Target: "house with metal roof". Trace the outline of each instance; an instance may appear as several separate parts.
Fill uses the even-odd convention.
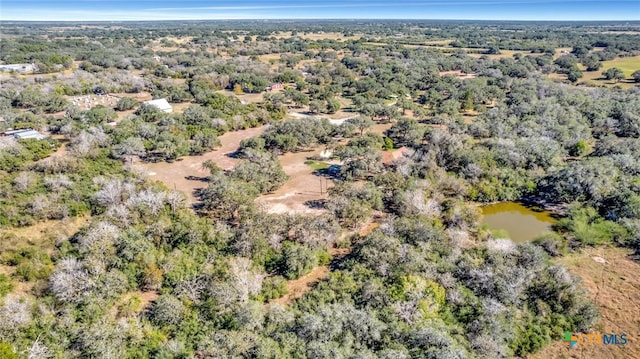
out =
[[[9,130],[4,132],[5,137],[6,136],[11,136],[17,139],[34,139],[41,140],[46,138],[46,136],[33,129],[21,129],[19,130]]]
[[[33,64],[0,64],[0,71],[3,72],[8,72],[13,71],[21,73],[33,72],[36,70],[36,66]]]
[[[147,105],[155,107],[164,112],[169,113],[173,112],[173,109],[166,99],[162,98],[164,99],[159,99],[147,101],[144,102],[145,105]]]

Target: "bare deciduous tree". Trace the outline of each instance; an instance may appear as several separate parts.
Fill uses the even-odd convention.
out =
[[[14,189],[19,192],[23,192],[26,191],[33,182],[35,178],[34,174],[31,172],[24,172],[24,171],[19,173],[17,177],[13,180]]]
[[[127,202],[128,205],[140,209],[147,208],[152,216],[157,216],[159,212],[163,207],[165,202],[166,194],[165,192],[150,190],[152,189],[146,189],[142,191],[135,193],[131,196]]]
[[[82,301],[86,296],[90,294],[90,290],[95,286],[87,271],[83,267],[81,263],[74,258],[67,258],[60,261],[50,278],[50,290],[57,299],[64,302],[72,302],[77,303]]]
[[[84,234],[80,236],[79,241],[82,251],[94,253],[101,253],[105,255],[113,252],[113,246],[118,237],[120,230],[117,226],[105,221],[101,221],[89,228]]]
[[[58,175],[48,176],[44,178],[44,183],[47,188],[52,191],[57,192],[61,191],[63,189],[67,189],[73,187],[73,181],[70,180],[67,175],[61,174],[56,174]]]
[[[186,201],[186,199],[183,193],[178,191],[171,191],[166,195],[166,199],[167,205],[168,203],[170,207],[172,212],[174,212],[178,210],[179,209],[184,208]]]
[[[408,324],[410,325],[421,319],[423,317],[423,313],[419,310],[416,301],[408,301],[404,302],[398,302],[394,303],[393,308],[398,315]]]
[[[140,157],[146,153],[143,141],[138,137],[129,137],[121,143],[114,146],[112,152],[113,156],[120,159],[124,159],[136,157]]]
[[[105,213],[108,217],[112,219],[114,223],[116,223],[123,228],[128,226],[131,222],[133,220],[132,215],[126,205],[120,204],[116,204],[109,207]]]
[[[126,183],[119,179],[107,179],[100,177],[96,178],[93,183],[102,184],[102,189],[96,192],[95,196],[98,204],[106,207],[123,203],[131,194],[134,186],[132,184]]]
[[[52,208],[55,201],[49,197],[43,194],[38,194],[33,197],[29,210],[31,214],[42,219],[46,219]]]
[[[32,319],[30,308],[31,304],[26,297],[23,297],[16,294],[9,294],[4,300],[4,302],[0,308],[0,330],[10,330],[14,328],[21,328],[28,325]]]
[[[193,302],[198,304],[201,295],[205,289],[205,280],[201,275],[196,277],[188,278],[178,283],[176,290],[176,295],[183,295]]]
[[[252,269],[252,264],[250,260],[246,258],[235,258],[230,260],[229,267],[233,286],[238,290],[240,302],[245,303],[248,301],[250,295],[255,295],[260,292],[264,275],[255,273]]]
[[[15,153],[15,151],[19,151],[22,147],[14,137],[7,136],[4,136],[0,137],[0,151],[9,151]]]
[[[175,297],[170,295],[161,295],[155,302],[151,311],[151,318],[157,323],[163,325],[174,325],[179,323],[183,319],[186,309],[183,303]]]
[[[103,148],[111,144],[111,140],[101,127],[91,127],[86,131],[82,131],[76,136],[71,139],[70,146],[71,153],[79,157],[84,157],[90,155],[97,148]]]
[[[41,343],[38,337],[32,344],[28,350],[27,359],[45,359],[50,358],[53,356],[48,347]]]

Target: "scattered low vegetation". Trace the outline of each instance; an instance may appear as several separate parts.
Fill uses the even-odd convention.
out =
[[[609,66],[609,61],[638,58],[640,46],[630,24],[599,25],[612,31],[597,32],[569,24],[495,24],[399,22],[292,22],[260,23],[143,23],[116,29],[70,26],[53,31],[52,24],[0,25],[4,35],[0,60],[7,62],[36,61],[42,74],[0,77],[0,130],[33,128],[47,134],[47,140],[0,138],[0,228],[24,228],[43,221],[87,217],[87,223],[70,235],[53,235],[38,243],[10,240],[0,248],[0,357],[114,357],[397,358],[498,358],[528,355],[561,338],[564,332],[592,331],[600,313],[577,278],[558,262],[569,252],[605,246],[628,247],[640,254],[640,99],[638,88],[586,88],[573,86],[588,71],[625,84],[636,74],[624,65]],[[183,157],[217,150],[223,133],[265,125],[263,134],[242,141],[231,168],[206,160],[197,203],[190,208],[183,194],[145,174],[136,164],[147,161],[180,161]],[[275,191],[290,179],[278,159],[287,152],[321,152],[324,156],[300,161],[332,182],[313,215],[264,211],[256,198]],[[529,243],[517,244],[480,226],[479,203],[523,200],[553,209],[560,218],[552,230]],[[320,268],[329,273],[302,294],[288,292],[288,284]],[[175,105],[172,114],[142,103],[140,95],[166,99]],[[122,94],[108,106],[99,100],[108,93]],[[323,38],[319,31],[345,35],[342,40]],[[265,92],[262,102],[240,100]],[[548,79],[551,74],[566,76],[566,84]],[[390,152],[403,147],[403,155],[388,160]]]

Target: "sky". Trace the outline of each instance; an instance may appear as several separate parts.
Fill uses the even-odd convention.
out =
[[[540,0],[395,0],[388,1],[374,0],[300,0],[294,1],[272,0],[256,1],[234,0],[204,1],[198,0],[23,0],[0,0],[0,21],[13,20],[36,21],[78,21],[173,20],[240,19],[440,19],[487,20],[640,20],[640,0],[566,0],[562,1]]]

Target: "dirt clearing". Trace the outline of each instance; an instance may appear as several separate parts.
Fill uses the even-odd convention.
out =
[[[546,347],[541,351],[527,358],[536,359],[585,358],[599,359],[604,358],[640,358],[640,276],[640,264],[630,256],[631,252],[626,249],[601,247],[585,249],[582,253],[568,255],[557,261],[566,266],[571,273],[580,277],[592,300],[598,305],[601,316],[592,332],[606,334],[627,334],[628,341],[626,345],[583,345],[579,344],[571,350],[565,342],[556,342]]]
[[[280,188],[273,192],[259,197],[256,202],[265,208],[268,213],[305,213],[309,214],[313,213],[318,214],[322,213],[324,209],[317,209],[309,207],[306,203],[309,201],[320,201],[328,198],[327,189],[333,186],[333,181],[321,176],[314,175],[315,169],[305,163],[308,157],[312,157],[318,155],[324,150],[324,145],[311,151],[291,153],[287,153],[278,157],[278,159],[289,178]]]
[[[353,40],[359,40],[364,34],[353,34],[345,36],[345,33],[333,32],[312,32],[308,33],[304,32],[299,32],[294,35],[290,32],[280,32],[276,33],[274,37],[280,39],[284,39],[294,37],[298,37],[309,40],[334,40],[338,41]]]
[[[448,75],[452,75],[461,79],[472,79],[477,77],[477,74],[471,73],[472,74],[463,73],[462,71],[458,70],[456,71],[443,71],[439,72],[439,75],[442,76]]]
[[[235,97],[239,99],[243,104],[258,103],[263,102],[264,100],[264,92],[256,93],[243,94],[237,95],[231,91],[227,90],[220,90],[215,92],[220,93],[230,97]]]
[[[328,196],[327,190],[333,186],[333,181],[326,177],[316,175],[313,167],[305,163],[310,158],[318,155],[325,150],[325,146],[318,146],[314,150],[292,153],[287,153],[278,157],[279,161],[289,178],[280,188],[273,192],[259,197],[256,202],[270,213],[322,214],[325,209],[317,208],[312,208],[307,204],[310,202],[327,200]],[[378,123],[371,127],[368,131],[381,134],[391,127],[392,123],[386,123],[382,124]],[[332,161],[325,161],[331,164],[338,164],[338,162]],[[307,117],[306,115],[296,114],[302,118]]]
[[[148,163],[138,162],[137,164],[145,170],[150,179],[163,182],[168,188],[177,190],[183,192],[187,197],[188,203],[192,204],[197,202],[194,193],[198,189],[206,187],[206,182],[197,178],[206,178],[209,174],[207,169],[203,168],[202,163],[207,160],[211,160],[223,169],[230,169],[234,167],[238,160],[229,156],[237,150],[241,141],[244,139],[260,135],[264,130],[266,126],[261,126],[244,130],[228,132],[219,137],[222,145],[218,149],[198,156],[186,156],[172,163],[161,162],[155,163]]]

